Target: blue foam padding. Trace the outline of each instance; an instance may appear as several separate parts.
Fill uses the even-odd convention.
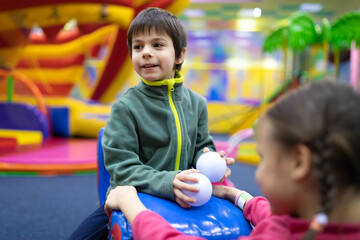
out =
[[[59,136],[70,137],[71,133],[70,132],[70,117],[69,108],[67,107],[51,107],[50,110],[53,131],[53,135],[55,136]]]
[[[48,123],[47,116],[43,115],[37,107],[28,104],[8,103],[0,103],[0,128],[6,129],[38,131],[42,132],[43,138],[46,139],[50,137],[50,128]]]

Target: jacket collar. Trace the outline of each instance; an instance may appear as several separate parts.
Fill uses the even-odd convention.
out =
[[[179,71],[175,71],[175,74],[174,78],[158,81],[148,81],[144,79],[141,76],[141,80],[147,85],[152,86],[163,86],[165,85],[170,87],[171,88],[173,87],[175,83],[179,83],[183,82],[184,77],[183,76]]]
[[[180,72],[176,71],[175,74],[174,78],[158,81],[148,81],[144,79],[141,76],[141,80],[142,80],[138,86],[140,90],[141,91],[145,94],[152,97],[159,98],[168,98],[168,92],[169,88],[173,93],[174,100],[175,99],[176,99],[182,95],[182,93],[183,89],[182,89],[184,77],[183,76]]]

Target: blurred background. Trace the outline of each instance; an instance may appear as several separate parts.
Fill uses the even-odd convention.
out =
[[[253,178],[259,159],[255,151],[256,143],[254,138],[249,132],[263,112],[283,93],[304,84],[319,81],[339,81],[348,83],[358,90],[359,80],[360,4],[358,0],[323,0],[319,1],[277,0],[91,0],[48,0],[16,1],[0,0],[0,101],[0,239],[65,239],[85,217],[97,207],[96,150],[97,134],[107,121],[112,103],[130,87],[138,83],[139,79],[132,67],[126,44],[126,32],[129,25],[138,12],[147,7],[159,7],[170,11],[179,17],[188,34],[188,43],[186,56],[182,71],[185,76],[185,85],[204,96],[208,101],[210,131],[219,150],[224,150],[238,161],[232,168],[231,181],[237,186],[248,190],[255,195],[262,195]]]

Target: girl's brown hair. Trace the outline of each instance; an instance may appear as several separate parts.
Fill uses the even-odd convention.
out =
[[[292,92],[278,101],[274,106],[267,111],[266,116],[272,122],[274,129],[273,138],[285,147],[290,148],[297,144],[305,144],[311,150],[312,156],[312,163],[313,173],[319,183],[320,206],[318,211],[329,215],[336,203],[334,196],[341,190],[351,187],[358,189],[360,188],[360,96],[349,85],[345,84],[329,82],[311,84],[297,91]],[[310,228],[303,239],[314,239],[317,233]]]

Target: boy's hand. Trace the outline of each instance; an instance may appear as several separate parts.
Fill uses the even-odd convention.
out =
[[[195,203],[196,200],[193,198],[191,198],[184,194],[181,190],[186,190],[194,192],[199,192],[200,189],[196,187],[186,183],[184,181],[197,183],[198,179],[197,178],[190,175],[188,174],[193,173],[200,173],[200,171],[195,169],[188,169],[190,170],[186,170],[182,171],[175,175],[173,182],[173,189],[175,197],[175,201],[182,207],[185,208],[189,208],[191,207],[187,202]]]
[[[217,153],[219,153],[221,157],[225,159],[227,166],[233,165],[235,161],[234,158],[226,157],[225,156],[225,151],[220,151]],[[228,178],[231,174],[231,169],[229,168],[227,168],[226,172],[223,178],[219,181],[217,182],[221,183],[226,179],[224,178]],[[203,150],[203,153],[209,152],[211,150],[207,147],[206,146]]]

